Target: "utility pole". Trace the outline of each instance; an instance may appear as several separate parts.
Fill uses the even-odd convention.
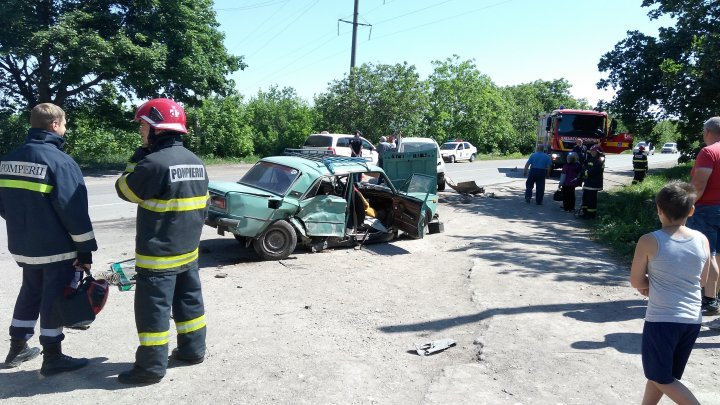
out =
[[[355,67],[356,53],[357,30],[358,22],[358,16],[359,0],[354,0],[353,26],[352,35],[351,59],[351,63],[350,67],[351,71]]]
[[[356,55],[357,30],[358,26],[367,26],[371,27],[372,32],[372,25],[368,24],[358,23],[359,9],[359,0],[354,0],[354,7],[353,20],[352,22],[338,18],[338,22],[349,23],[353,25],[352,38],[351,57],[350,70],[351,74],[354,67],[355,67]],[[338,34],[339,32],[339,23],[338,25]]]

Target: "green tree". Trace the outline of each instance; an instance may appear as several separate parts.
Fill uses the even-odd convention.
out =
[[[501,153],[514,152],[520,149],[519,141],[511,120],[510,105],[503,96],[501,91],[488,76],[480,73],[472,60],[461,61],[457,55],[442,61],[433,61],[434,71],[427,80],[430,91],[429,110],[427,118],[428,132],[440,143],[453,138],[462,138],[474,144],[480,153]]]
[[[211,157],[247,157],[253,155],[254,150],[252,129],[250,125],[250,117],[241,96],[236,94],[232,94],[226,97],[214,96],[203,101],[200,107],[187,109],[187,124],[189,132],[184,138],[185,145],[191,150],[201,155]]]
[[[365,138],[376,142],[380,136],[400,131],[405,134],[421,135],[422,125],[427,106],[427,91],[414,66],[405,63],[392,65],[380,65],[366,64],[354,69],[351,75],[330,83],[328,90],[315,98],[315,107],[320,117],[319,127],[332,132],[347,133],[357,129],[363,132]]]
[[[676,23],[674,27],[661,28],[657,38],[634,31],[628,32],[628,36],[602,57],[598,65],[601,72],[608,72],[608,77],[598,83],[598,88],[611,88],[617,91],[612,104],[621,114],[623,120],[633,132],[650,134],[658,119],[677,119],[679,132],[683,135],[678,141],[679,148],[688,151],[692,143],[700,140],[702,121],[720,112],[720,69],[718,65],[720,58],[720,2],[713,0],[644,0],[642,6],[653,7],[648,15],[652,20],[666,14],[672,17]]]
[[[225,75],[245,67],[241,57],[229,55],[223,45],[223,34],[219,32],[211,0],[145,0],[141,1],[119,0],[4,0],[0,9],[0,84],[3,104],[16,110],[29,108],[40,102],[51,102],[66,107],[100,97],[101,85],[111,85],[140,99],[163,95],[189,103],[198,103],[198,96],[206,96],[214,92],[226,94],[232,84]]]
[[[298,97],[295,90],[289,87],[281,89],[273,85],[267,92],[260,91],[257,95],[249,101],[247,107],[253,132],[253,137],[256,155],[265,156],[281,153],[285,148],[299,148],[307,137],[315,129],[316,119],[314,110],[305,102]]]

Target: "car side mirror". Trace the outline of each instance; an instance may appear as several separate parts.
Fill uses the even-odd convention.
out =
[[[272,198],[268,200],[268,208],[272,209],[276,209],[280,208],[281,202],[281,200]]]

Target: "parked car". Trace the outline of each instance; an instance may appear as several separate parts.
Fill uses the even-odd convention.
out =
[[[675,143],[665,143],[661,149],[661,153],[671,153],[673,154],[678,153],[677,144]]]
[[[633,153],[638,153],[639,149],[641,145],[645,148],[644,153],[647,155],[654,155],[655,151],[655,147],[654,146],[651,142],[647,142],[643,141],[644,142],[638,142],[633,149]]]
[[[444,191],[446,186],[445,175],[445,164],[441,154],[440,148],[435,140],[431,138],[417,137],[403,137],[399,139],[398,152],[414,152],[431,149],[436,151],[437,155],[437,191]]]
[[[297,148],[284,156],[269,157],[259,160],[237,183],[211,181],[209,186],[210,204],[206,225],[217,228],[220,235],[229,232],[248,248],[250,244],[263,260],[281,260],[293,253],[297,245],[308,247],[315,251],[334,246],[351,246],[356,244],[391,241],[401,231],[415,238],[424,238],[426,226],[429,233],[441,232],[443,228],[436,213],[438,197],[434,190],[435,177],[416,173],[404,180],[398,179],[396,174],[389,176],[384,170],[361,158],[330,156],[330,152],[317,152]],[[435,154],[429,158],[422,157],[430,167],[434,167]],[[396,187],[392,181],[393,177],[402,183],[402,188]],[[395,158],[402,159],[404,154],[396,153]]]
[[[471,162],[475,160],[477,153],[477,148],[468,142],[462,141],[451,141],[443,144],[440,148],[443,160],[447,162],[453,163],[459,160],[467,160]]]
[[[337,155],[351,157],[351,149],[349,141],[353,138],[353,135],[345,134],[310,134],[302,146],[303,149],[328,150]],[[378,155],[375,147],[367,140],[361,137],[362,143],[362,155],[366,158],[370,158],[373,164],[378,164]]]

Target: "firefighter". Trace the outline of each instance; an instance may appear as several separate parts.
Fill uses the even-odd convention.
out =
[[[639,145],[638,152],[633,154],[633,166],[634,176],[632,184],[636,184],[643,181],[648,170],[648,161],[647,157],[645,153],[645,146]]]
[[[138,204],[136,228],[136,268],[135,319],[139,340],[134,367],[118,376],[119,382],[129,384],[147,384],[159,382],[165,374],[168,362],[169,322],[172,312],[177,332],[177,348],[172,351],[170,359],[196,365],[204,360],[206,329],[204,307],[198,268],[198,246],[207,208],[208,182],[205,166],[199,158],[183,146],[181,136],[187,133],[185,112],[175,101],[157,97],[141,105],[135,115],[135,121],[139,122],[143,144],[132,157],[125,171],[116,182],[116,192],[121,199]]]
[[[590,219],[594,219],[597,215],[597,193],[603,189],[603,175],[605,158],[600,145],[596,144],[589,149],[589,154],[583,174],[582,212],[579,218]]]
[[[40,373],[45,376],[78,369],[89,364],[87,359],[70,357],[62,353],[61,343],[64,339],[62,319],[53,306],[76,277],[76,266],[89,270],[92,262],[92,252],[98,249],[88,211],[87,192],[80,168],[74,160],[63,152],[66,117],[64,111],[54,104],[42,103],[32,109],[30,115],[30,128],[25,143],[3,158],[0,164],[0,214],[6,221],[9,251],[23,271],[22,285],[17,298],[9,331],[11,339],[10,349],[3,366],[12,368],[39,355],[41,350],[27,346],[27,341],[33,336],[38,317],[40,321],[40,343],[43,348],[43,359]]]

